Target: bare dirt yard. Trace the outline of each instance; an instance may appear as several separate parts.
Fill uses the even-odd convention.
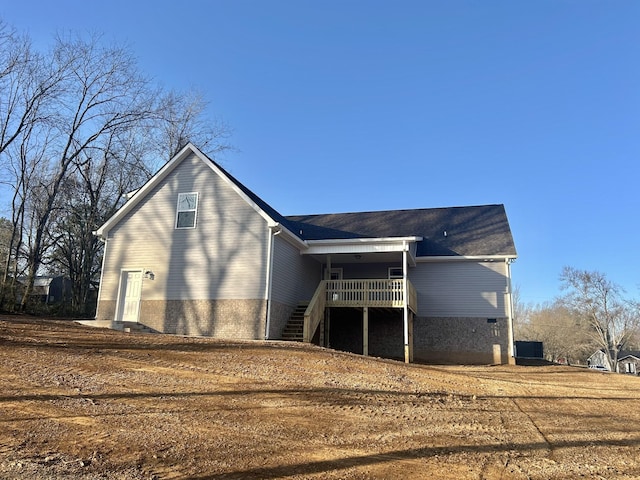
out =
[[[234,479],[239,478],[346,479],[422,478],[429,479],[640,479],[640,378],[567,367],[405,365],[399,362],[362,357],[306,345],[277,342],[235,342],[149,334],[124,333],[80,326],[72,322],[0,317],[0,479]]]

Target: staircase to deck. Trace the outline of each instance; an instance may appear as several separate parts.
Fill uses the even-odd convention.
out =
[[[282,339],[288,341],[303,342],[304,324],[304,315],[309,303],[307,302],[300,302],[291,314],[282,334]]]

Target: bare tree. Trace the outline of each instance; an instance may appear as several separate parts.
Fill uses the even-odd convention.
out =
[[[532,305],[523,303],[522,299],[521,290],[519,285],[516,285],[513,290],[512,296],[512,300],[514,319],[514,336],[516,340],[524,339],[528,334],[528,329],[530,320],[530,316],[533,309]]]
[[[577,315],[560,301],[536,306],[530,310],[527,323],[523,327],[521,331],[522,338],[542,342],[546,359],[556,363],[562,359],[569,363],[581,362],[592,352],[594,344],[585,325]]]
[[[587,327],[575,313],[564,305],[561,301],[557,301],[536,307],[531,313],[528,328],[529,339],[543,342],[545,357],[552,362],[565,361],[569,364],[578,362],[582,363],[593,352],[594,344]]]
[[[34,279],[43,261],[44,255],[51,243],[47,236],[51,215],[62,208],[59,197],[70,170],[91,156],[90,150],[102,147],[102,138],[127,129],[154,115],[154,99],[148,88],[148,81],[140,75],[130,54],[121,47],[101,47],[98,37],[92,37],[87,41],[77,38],[57,38],[55,46],[46,57],[33,53],[27,39],[20,42],[12,31],[0,38],[13,53],[4,53],[1,57],[3,64],[0,86],[2,93],[0,135],[0,152],[5,158],[3,164],[6,181],[13,189],[13,218],[14,232],[11,247],[16,267],[23,253],[27,276],[26,291],[22,298],[23,308],[33,285]],[[7,284],[7,267],[3,284]]]
[[[33,124],[46,121],[48,116],[44,109],[59,94],[64,74],[64,69],[54,65],[41,55],[34,51],[28,37],[19,35],[0,18],[0,154],[5,151],[8,146],[18,139],[21,134]]]
[[[12,187],[11,196],[11,228],[0,292],[0,299],[4,308],[13,309],[17,293],[17,279],[23,275],[26,264],[25,240],[28,236],[29,231],[27,225],[37,207],[39,188],[44,170],[46,166],[45,157],[49,141],[47,133],[47,125],[40,122],[30,122],[18,137],[18,141],[8,146],[3,156],[6,160],[4,173],[8,175]]]
[[[147,166],[141,161],[143,157],[134,138],[135,131],[130,131],[131,135],[113,135],[107,138],[102,149],[93,149],[90,156],[77,163],[66,182],[62,194],[66,212],[50,225],[50,234],[54,241],[54,248],[49,261],[67,272],[72,282],[72,307],[75,314],[88,315],[94,313],[88,301],[91,289],[99,275],[103,245],[92,233],[115,212],[122,202],[123,195],[145,182],[148,178]]]
[[[0,216],[0,268],[2,268],[2,274],[4,277],[7,267],[6,267],[10,251],[10,241],[12,233],[12,226],[10,220]]]
[[[20,37],[0,20],[0,86],[0,180],[11,189],[11,233],[4,265],[1,298],[15,299],[15,281],[21,275],[27,279],[20,307],[24,310],[37,274],[45,270],[68,273],[73,282],[73,309],[87,315],[86,303],[91,282],[98,276],[103,245],[91,234],[121,205],[123,193],[139,187],[166,161],[188,141],[196,142],[207,154],[215,154],[227,148],[228,128],[221,121],[208,122],[204,115],[207,103],[198,93],[163,92],[142,75],[129,51],[120,46],[103,45],[100,37],[56,37],[53,48],[45,55],[34,51],[27,37]]]
[[[221,120],[208,118],[203,114],[208,105],[201,93],[195,90],[182,93],[171,91],[161,96],[157,111],[157,118],[155,123],[153,143],[157,146],[158,157],[166,161],[173,157],[181,148],[189,142],[196,144],[203,151],[212,156],[232,147],[226,142],[231,133],[229,127]]]
[[[565,304],[575,312],[581,320],[585,322],[594,341],[604,352],[608,359],[613,371],[617,371],[618,356],[621,350],[625,348],[638,326],[637,312],[632,308],[632,304],[623,298],[623,289],[618,285],[610,281],[605,274],[595,271],[580,270],[570,267],[565,267],[562,272],[561,279],[564,289],[569,291],[564,298]]]

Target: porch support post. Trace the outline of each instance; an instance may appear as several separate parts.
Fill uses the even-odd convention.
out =
[[[512,293],[511,270],[511,258],[506,260],[507,281],[506,306],[508,318],[507,319],[507,360],[508,364],[515,365],[516,363],[514,348],[515,345],[514,340],[513,324],[514,320],[514,314]]]
[[[410,343],[409,326],[408,292],[407,271],[407,249],[408,247],[405,242],[403,253],[402,261],[403,265],[403,327],[404,349],[404,355],[405,363],[410,363],[413,355],[412,338]]]
[[[368,311],[368,307],[363,307],[363,356],[368,356],[368,336],[369,324]]]
[[[324,322],[325,326],[324,333],[324,339],[323,337],[324,345],[321,341],[321,346],[330,347],[330,322],[331,324],[330,315],[330,308],[325,307],[324,316]],[[331,280],[331,255],[327,253],[326,269],[325,267],[324,278],[326,280]]]
[[[414,361],[414,337],[413,333],[414,325],[415,314],[411,311],[409,311],[409,316],[410,320],[409,325],[409,336],[410,352],[410,356],[409,360],[412,364]]]

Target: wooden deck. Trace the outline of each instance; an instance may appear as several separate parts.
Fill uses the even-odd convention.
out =
[[[404,279],[351,279],[349,280],[327,280],[321,281],[305,313],[304,330],[304,342],[310,342],[324,316],[325,308],[334,307],[367,307],[390,308],[404,308],[405,302]],[[407,306],[412,312],[417,313],[417,294],[414,286],[407,279]]]

